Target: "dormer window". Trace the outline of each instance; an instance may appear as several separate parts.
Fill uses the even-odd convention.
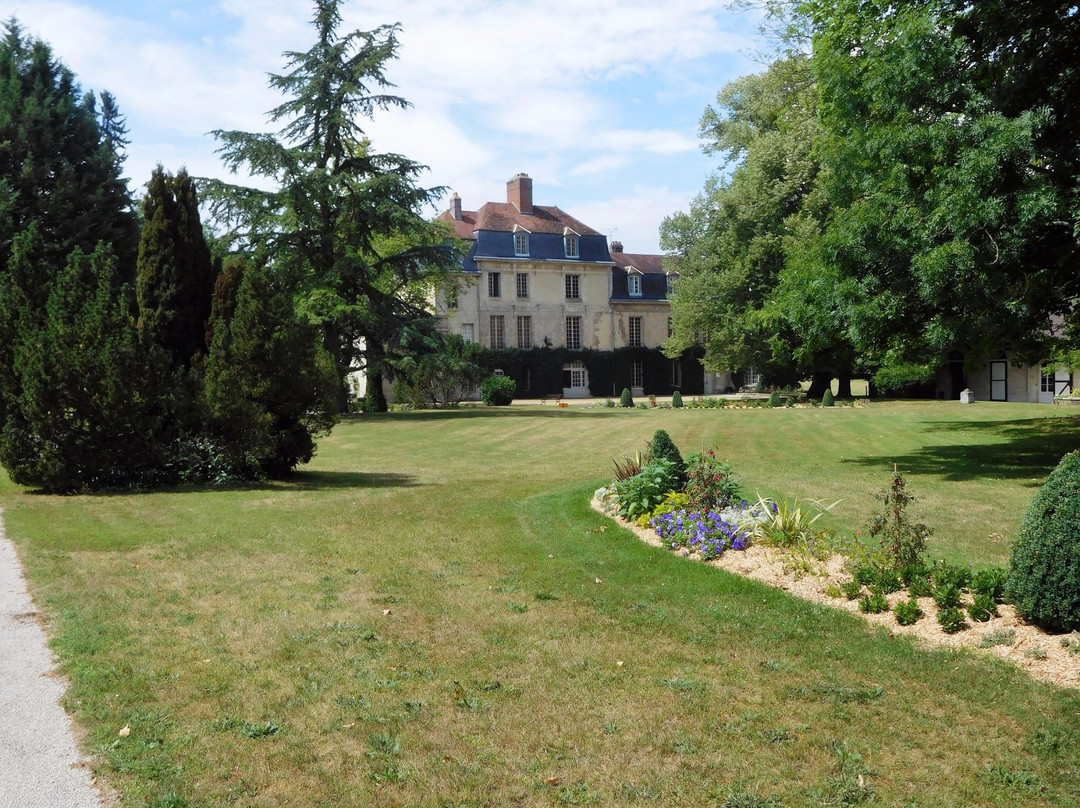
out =
[[[579,236],[573,231],[568,228],[564,228],[564,245],[565,257],[570,258],[579,258]]]
[[[630,297],[642,297],[642,280],[640,275],[632,273],[627,276],[628,286],[628,293]]]
[[[677,280],[680,274],[673,272],[666,274],[666,292],[668,296],[672,295],[675,289],[676,280]]]
[[[516,225],[514,231],[514,248],[515,256],[529,256],[529,231]]]

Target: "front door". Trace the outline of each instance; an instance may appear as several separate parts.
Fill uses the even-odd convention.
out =
[[[990,363],[991,376],[990,383],[990,401],[1007,401],[1007,361],[1001,360],[995,360]]]

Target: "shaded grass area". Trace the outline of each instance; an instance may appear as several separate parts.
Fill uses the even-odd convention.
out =
[[[1057,450],[1037,452],[1038,436],[1063,449],[1080,431],[1050,408],[897,404],[856,410],[562,412],[543,408],[395,415],[347,422],[322,444],[314,468],[285,483],[230,489],[64,498],[27,495],[5,482],[0,499],[73,685],[67,701],[102,758],[101,775],[122,789],[124,805],[370,805],[403,806],[715,804],[743,795],[778,798],[785,805],[1070,805],[1080,797],[1080,695],[1036,683],[1005,664],[960,653],[920,651],[849,616],[651,548],[587,508],[590,490],[607,477],[611,457],[637,448],[662,425],[685,451],[718,442],[750,491],[844,498],[835,521],[855,528],[896,460],[923,501],[918,516],[938,529],[940,547],[953,554],[979,549],[978,563],[992,563],[1003,550],[986,539],[990,525],[1010,536]],[[1011,461],[974,467],[949,449],[966,443]],[[934,458],[916,473],[896,458]],[[1031,441],[1031,448],[1008,453],[1013,440]]]

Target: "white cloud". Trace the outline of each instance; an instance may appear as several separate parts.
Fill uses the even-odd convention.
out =
[[[583,176],[613,171],[619,169],[626,167],[629,163],[629,159],[624,155],[605,155],[590,160],[584,163],[578,165],[569,171],[569,176]]]
[[[754,45],[744,20],[736,20],[713,0],[589,0],[550,0],[542,5],[526,0],[408,0],[353,0],[342,5],[342,32],[401,21],[400,58],[386,66],[387,77],[414,106],[410,110],[386,112],[360,124],[380,150],[398,152],[432,167],[423,184],[448,186],[460,192],[470,210],[486,200],[505,198],[505,180],[522,170],[536,178],[538,204],[559,204],[567,209],[634,183],[650,189],[609,203],[587,202],[585,209],[610,221],[622,210],[620,230],[632,229],[652,241],[662,215],[685,205],[692,193],[672,199],[665,186],[685,183],[686,159],[697,154],[696,120],[721,83],[755,67],[737,53]],[[190,0],[161,12],[159,4],[97,4],[92,0],[14,0],[13,13],[35,34],[47,40],[85,87],[114,93],[132,131],[127,174],[140,184],[159,160],[171,169],[186,164],[193,174],[223,174],[207,132],[213,129],[269,130],[266,113],[282,99],[267,87],[267,73],[284,70],[284,50],[305,50],[313,40],[311,0]],[[688,184],[703,183],[704,171]]]
[[[611,193],[606,198],[573,205],[568,210],[574,217],[614,239],[622,242],[627,253],[659,253],[659,226],[665,217],[680,209],[686,208],[695,191],[685,192],[674,191],[666,187],[636,186],[630,189],[610,188]]]
[[[697,140],[679,132],[660,130],[614,130],[600,133],[595,140],[597,147],[619,151],[642,151],[652,153],[668,154],[698,150],[699,145]]]

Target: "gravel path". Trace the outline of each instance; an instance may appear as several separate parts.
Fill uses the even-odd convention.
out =
[[[5,536],[0,511],[0,808],[102,808],[103,803],[92,783],[92,776],[76,746],[69,717],[59,703],[65,688],[64,680],[55,674],[54,661],[39,622],[36,608],[28,593],[14,546]]]

